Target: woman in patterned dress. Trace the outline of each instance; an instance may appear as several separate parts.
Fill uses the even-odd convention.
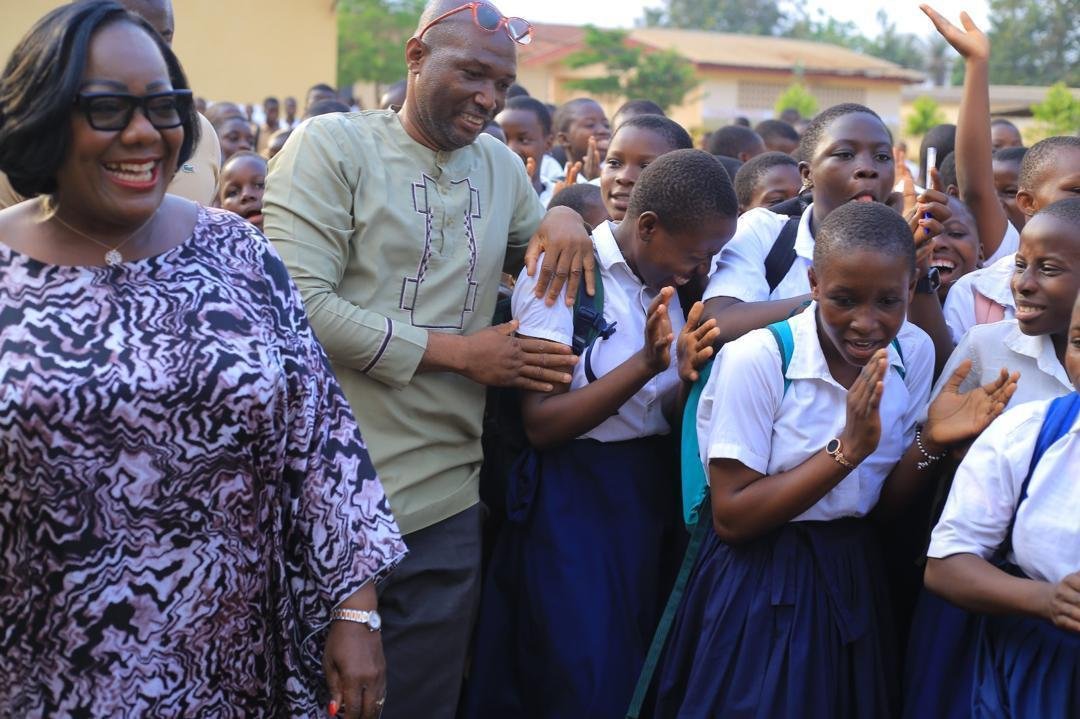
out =
[[[108,0],[63,5],[41,20],[15,50],[0,83],[0,168],[29,200],[0,213],[0,677],[0,716],[313,717],[335,702],[347,717],[377,716],[386,686],[378,627],[330,619],[334,609],[375,610],[375,585],[406,552],[352,414],[305,319],[302,304],[278,256],[258,231],[237,217],[165,194],[167,183],[191,153],[198,127],[184,75],[173,54],[147,24]]]

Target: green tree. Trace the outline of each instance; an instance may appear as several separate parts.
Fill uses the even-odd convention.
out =
[[[1061,135],[1071,135],[1080,131],[1080,99],[1075,98],[1066,85],[1062,82],[1054,85],[1050,88],[1043,102],[1030,106],[1034,118],[1040,122],[1042,131],[1046,136]]]
[[[802,117],[813,117],[817,112],[819,104],[817,100],[804,85],[799,82],[794,82],[786,88],[776,101],[774,108],[775,114],[779,117],[784,110],[793,109],[799,112]]]
[[[722,32],[767,35],[776,34],[784,16],[778,0],[664,0],[661,8],[645,10],[644,25],[652,27],[667,27]]]
[[[692,63],[673,50],[649,52],[627,43],[628,32],[619,30],[605,30],[589,25],[585,27],[584,45],[587,49],[573,53],[565,59],[570,68],[579,68],[601,63],[607,71],[601,77],[575,79],[565,83],[569,88],[581,90],[593,95],[609,97],[642,97],[654,101],[666,111],[682,103],[687,93],[698,84]]]
[[[925,65],[925,53],[922,42],[912,34],[899,32],[894,22],[890,20],[886,10],[882,9],[877,12],[876,16],[879,26],[879,32],[874,38],[863,41],[862,47],[856,48],[866,54],[893,62],[904,67],[914,69],[923,69]]]
[[[1077,0],[989,0],[990,27],[988,33],[991,42],[990,81],[995,84],[1048,85],[1061,81],[1071,86],[1080,85],[1080,4]]]
[[[912,104],[913,113],[909,116],[905,129],[908,136],[921,136],[935,126],[945,122],[945,118],[939,107],[938,103],[928,96],[923,95],[915,99]]]
[[[406,74],[404,44],[414,31],[425,4],[423,0],[339,0],[338,5],[338,86],[347,86],[359,80],[374,82],[380,91],[382,86],[402,79]]]

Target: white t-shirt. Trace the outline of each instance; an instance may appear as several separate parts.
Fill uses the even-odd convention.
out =
[[[813,262],[814,239],[809,226],[814,208],[811,203],[805,209],[800,219],[794,247],[797,256],[785,276],[771,293],[766,278],[765,261],[781,231],[790,218],[786,215],[775,213],[766,208],[754,208],[740,216],[734,236],[723,248],[704,294],[705,300],[723,296],[735,298],[743,302],[755,302],[786,299],[810,293],[808,271]]]
[[[616,331],[607,339],[597,338],[588,357],[594,376],[600,377],[615,369],[644,347],[646,312],[658,292],[644,286],[627,264],[613,236],[614,223],[607,222],[595,227],[592,237],[600,267],[604,296],[603,316],[608,323],[617,323]],[[612,416],[582,436],[605,442],[618,441],[669,433],[671,429],[664,412],[672,409],[680,382],[675,351],[678,335],[685,323],[677,294],[670,301],[668,312],[675,337],[671,346],[671,362],[667,370],[656,375]],[[552,308],[533,295],[537,281],[523,270],[515,286],[512,301],[513,317],[520,321],[518,334],[545,339],[570,346],[573,338],[573,308],[565,306],[565,289]],[[585,371],[586,359],[584,354],[573,370],[571,392],[589,384]]]
[[[937,396],[960,363],[966,359],[972,359],[972,369],[960,387],[960,392],[965,393],[996,378],[1004,367],[1011,372],[1020,371],[1017,389],[1008,406],[1014,407],[1027,402],[1046,400],[1069,393],[1074,389],[1064,368],[1057,358],[1053,343],[1048,335],[1028,336],[1021,331],[1015,318],[995,323],[973,326],[963,337],[951,355],[932,393],[932,398]]]
[[[940,520],[932,534],[928,556],[939,559],[966,552],[989,560],[1003,542],[1033,455],[1035,443],[1050,402],[1042,401],[1019,405],[1000,416],[976,440],[958,469]],[[1032,475],[1026,499],[1020,505],[1012,537],[1013,551],[1010,558],[1032,579],[1056,582],[1080,568],[1080,424],[1079,418],[1067,434],[1048,448]]]
[[[944,316],[954,342],[958,342],[970,328],[977,324],[975,301],[975,291],[1005,308],[1003,320],[1015,318],[1015,303],[1011,288],[1011,278],[1015,271],[1015,253],[1003,257],[992,264],[964,275],[950,288],[943,309]]]
[[[818,339],[815,303],[791,320],[794,348],[786,377],[792,381],[785,395],[781,354],[769,329],[757,329],[723,346],[701,396],[697,419],[698,438],[707,477],[709,459],[731,458],[762,474],[771,475],[795,468],[823,449],[832,438],[839,436],[845,425],[847,391],[832,377]],[[913,441],[916,423],[925,411],[933,373],[934,351],[930,338],[919,328],[905,321],[898,335],[903,361],[894,347],[889,346],[889,365],[880,410],[882,433],[878,448],[816,504],[793,520],[826,520],[867,514],[878,500],[883,482]],[[903,368],[905,378],[893,368]]]

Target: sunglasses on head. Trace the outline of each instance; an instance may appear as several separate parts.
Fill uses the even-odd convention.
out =
[[[183,124],[183,118],[190,112],[193,99],[191,90],[174,90],[140,96],[124,93],[108,93],[102,92],[78,93],[74,104],[82,110],[88,122],[93,129],[100,131],[122,131],[130,124],[136,110],[141,108],[143,113],[152,126],[157,129],[169,129],[179,127]]]
[[[474,24],[485,31],[495,32],[503,28],[512,41],[522,45],[528,45],[532,39],[532,25],[527,21],[518,17],[505,17],[492,5],[485,2],[469,2],[453,9],[439,16],[424,26],[416,38],[421,40],[428,29],[449,17],[465,10],[471,10]]]

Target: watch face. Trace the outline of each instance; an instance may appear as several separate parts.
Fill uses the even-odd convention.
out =
[[[381,617],[377,611],[371,611],[369,614],[368,624],[372,631],[378,631],[381,627]]]
[[[840,447],[840,440],[837,438],[833,438],[835,439],[830,440],[826,446],[825,451],[831,455],[835,455],[839,451]]]

